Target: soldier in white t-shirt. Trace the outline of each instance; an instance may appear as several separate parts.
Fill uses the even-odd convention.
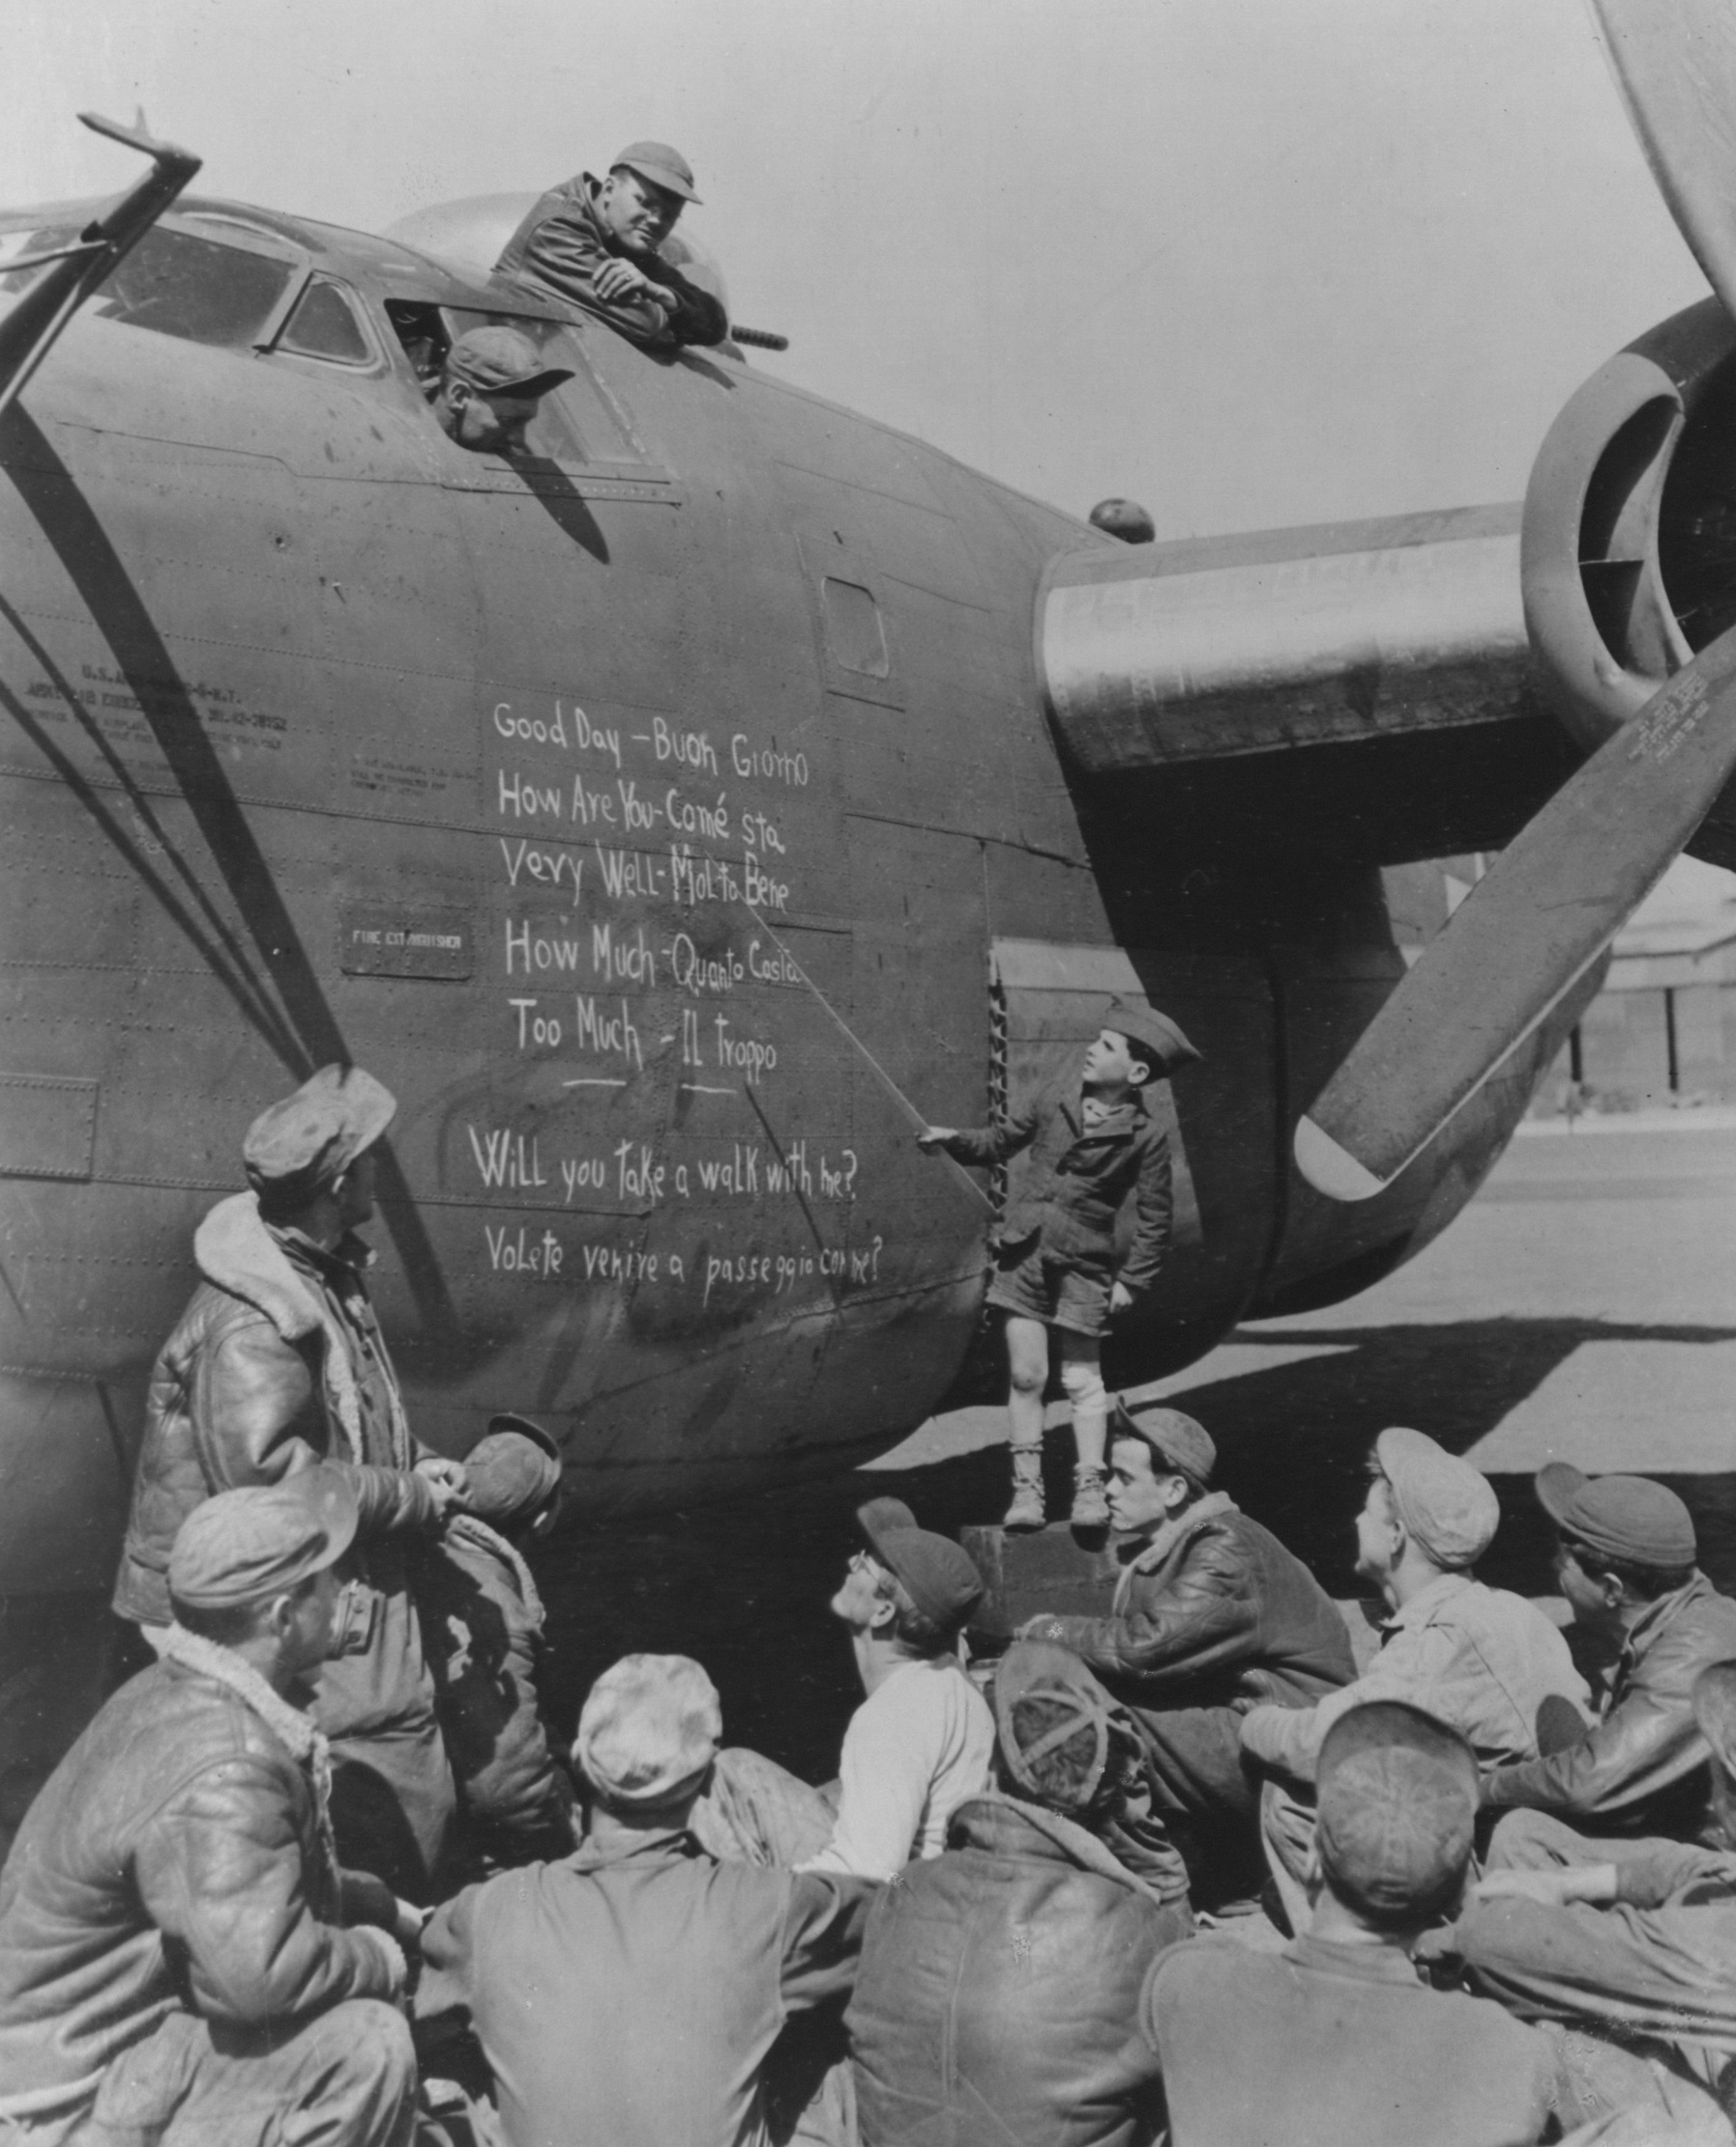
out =
[[[993,1717],[959,1664],[957,1639],[983,1594],[983,1581],[967,1554],[951,1539],[918,1528],[908,1507],[895,1499],[877,1499],[858,1510],[863,1539],[828,1607],[848,1627],[865,1697],[844,1734],[838,1783],[817,1790],[757,1753],[733,1748],[718,1754],[713,1785],[695,1811],[693,1830],[719,1857],[888,1879],[911,1861],[939,1854],[951,1813],[987,1786],[994,1743]]]

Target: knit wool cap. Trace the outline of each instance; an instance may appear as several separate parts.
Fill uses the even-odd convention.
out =
[[[1184,1063],[1202,1061],[1203,1054],[1194,1047],[1176,1023],[1149,1007],[1117,997],[1112,1000],[1102,1020],[1101,1028],[1139,1042],[1156,1054],[1162,1074],[1168,1075]]]
[[[1697,1560],[1697,1542],[1692,1516],[1683,1500],[1664,1485],[1640,1476],[1614,1474],[1593,1479],[1566,1463],[1550,1463],[1534,1479],[1536,1495],[1550,1519],[1562,1532],[1611,1558],[1668,1570],[1693,1566]]]
[[[858,1521],[876,1559],[901,1583],[917,1609],[945,1630],[953,1630],[964,1624],[985,1594],[983,1580],[968,1554],[950,1539],[913,1525],[908,1506],[895,1499],[879,1498],[858,1509]]]
[[[1406,1703],[1381,1701],[1352,1709],[1333,1722],[1323,1743],[1317,1769],[1317,1839],[1323,1869],[1354,1904],[1384,1914],[1428,1914],[1446,1905],[1461,1879],[1472,1847],[1478,1804],[1478,1765],[1470,1747],[1456,1731]]]
[[[465,1509],[496,1528],[507,1526],[538,1513],[558,1489],[563,1474],[558,1447],[549,1432],[527,1418],[507,1412],[491,1418],[487,1433],[465,1458],[468,1490]]]
[[[1424,1434],[1399,1426],[1382,1431],[1374,1445],[1375,1459],[1389,1484],[1403,1525],[1436,1564],[1450,1569],[1468,1567],[1481,1556],[1495,1534],[1500,1517],[1498,1499],[1485,1475],[1466,1462],[1452,1455]]]
[[[251,1124],[243,1144],[243,1159],[248,1181],[258,1193],[269,1189],[283,1198],[312,1197],[340,1175],[383,1135],[396,1113],[396,1100],[383,1085],[361,1068],[333,1064],[323,1068],[289,1096],[268,1107]]]
[[[686,1656],[635,1654],[621,1659],[593,1683],[581,1714],[573,1757],[594,1789],[610,1803],[649,1809],[673,1802],[698,1785],[718,1751],[722,1733],[721,1705],[715,1687],[700,1664]]]
[[[356,1534],[358,1516],[354,1494],[344,1471],[323,1465],[298,1471],[278,1484],[244,1487],[218,1494],[195,1508],[174,1537],[168,1566],[169,1592],[176,1603],[197,1609],[223,1609],[248,1604],[292,1589],[309,1576],[336,1563]]]
[[[1194,1419],[1178,1410],[1156,1404],[1129,1405],[1118,1395],[1113,1410],[1109,1439],[1139,1439],[1153,1451],[1154,1468],[1181,1474],[1203,1490],[1209,1484],[1216,1464],[1215,1445],[1205,1430]]]
[[[992,1687],[998,1749],[1005,1774],[1018,1788],[1036,1801],[1063,1811],[1087,1810],[1101,1784],[1109,1755],[1109,1726],[1113,1702],[1093,1674],[1073,1652],[1052,1642],[1015,1641],[996,1667]]]

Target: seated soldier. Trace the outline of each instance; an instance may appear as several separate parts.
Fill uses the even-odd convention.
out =
[[[523,452],[525,432],[543,394],[573,377],[571,369],[544,366],[534,343],[518,328],[496,324],[469,329],[453,343],[445,358],[432,398],[433,413],[442,430],[458,445],[471,452],[513,454]]]
[[[563,1479],[558,1450],[549,1434],[528,1419],[505,1414],[492,1418],[487,1434],[467,1456],[468,1510],[449,1517],[441,1536],[418,1550],[412,1564],[412,1583],[423,1619],[439,1719],[457,1787],[462,1839],[458,1867],[468,1879],[511,1865],[569,1854],[578,1844],[571,1781],[551,1739],[543,1709],[541,1676],[545,1659],[543,1605],[522,1548],[548,1533],[558,1516]]]
[[[693,1838],[688,1822],[714,1760],[722,1721],[717,1694],[700,1665],[684,1657],[626,1656],[596,1681],[582,1711],[573,1757],[591,1796],[588,1837],[572,1856],[498,1875],[438,1909],[422,1937],[427,1970],[417,1997],[418,2014],[430,2020],[466,2012],[494,2078],[506,2147],[538,2147],[578,2138],[625,2147],[764,2147],[762,2069],[787,2018],[849,1989],[873,1888],[858,1879],[718,1863]]]
[[[1411,1959],[1423,1933],[1458,1902],[1469,1860],[1477,1809],[1477,1757],[1458,1733],[1407,1704],[1375,1700],[1340,1714],[1323,1739],[1318,1759],[1318,1820],[1308,1871],[1314,1907],[1308,1929],[1274,1955],[1218,1936],[1189,1940],[1165,1954],[1149,1984],[1143,2019],[1160,2054],[1173,2147],[1516,2147],[1559,2136],[1557,2126],[1588,2120],[1585,2139],[1633,2147],[1724,2141],[1728,2129],[1703,2097],[1622,2054],[1588,2081],[1563,2054],[1560,2039],[1523,2026],[1488,2000],[1429,1989]]]
[[[1358,1524],[1358,1573],[1378,1587],[1389,1610],[1379,1651],[1361,1679],[1305,1709],[1258,1706],[1240,1724],[1243,1751],[1288,1780],[1267,1783],[1261,1808],[1262,1832],[1271,1872],[1293,1929],[1300,1931],[1306,1908],[1303,1875],[1313,1824],[1308,1792],[1324,1735],[1346,1709],[1377,1699],[1409,1701],[1460,1732],[1487,1769],[1583,1735],[1588,1693],[1558,1628],[1524,1598],[1478,1583],[1468,1570],[1488,1547],[1499,1521],[1498,1504],[1485,1476],[1418,1432],[1396,1427],[1381,1433],[1370,1459],[1371,1483]]]
[[[674,148],[661,143],[638,142],[619,152],[603,181],[583,173],[542,195],[518,227],[493,267],[495,278],[542,301],[552,297],[595,313],[633,342],[661,349],[722,343],[729,333],[727,315],[716,296],[673,265],[662,252],[686,203],[698,201],[690,167]]]
[[[1125,1560],[1108,1618],[1043,1614],[1025,1622],[1020,1637],[1058,1642],[1078,1654],[1133,1714],[1146,1749],[1157,1810],[1188,1860],[1196,1894],[1222,1892],[1253,1858],[1258,1792],[1243,1762],[1238,1733],[1250,1701],[1297,1709],[1349,1684],[1355,1669],[1343,1616],[1305,1567],[1265,1529],[1240,1512],[1227,1494],[1208,1489],[1217,1458],[1211,1438],[1194,1419],[1168,1407],[1118,1407],[1112,1435],[1110,1507]]]
[[[885,1497],[866,1503],[856,1516],[867,1547],[856,1552],[829,1609],[848,1628],[865,1699],[846,1729],[836,1789],[815,1789],[762,1754],[735,1748],[721,1754],[713,1787],[694,1816],[698,1836],[720,1858],[891,1879],[911,1861],[939,1854],[953,1810],[988,1785],[995,1731],[987,1704],[961,1670],[958,1638],[983,1593],[983,1583],[967,1553],[948,1539],[918,1528],[908,1506]]]
[[[1684,1839],[1716,1838],[1708,1743],[1695,1718],[1690,1698],[1695,1678],[1710,1664],[1736,1656],[1736,1605],[1696,1569],[1697,1546],[1692,1517],[1677,1494],[1646,1478],[1617,1474],[1592,1479],[1564,1463],[1547,1465],[1536,1478],[1537,1496],[1557,1530],[1557,1574],[1578,1629],[1619,1651],[1600,1719],[1588,1735],[1558,1751],[1500,1767],[1483,1781],[1483,1800],[1488,1808],[1532,1807],[1596,1835],[1666,1835]]]
[[[1015,1643],[997,1668],[993,1683],[998,1786],[958,1808],[943,1855],[914,1865],[873,1904],[848,2016],[863,2147],[943,2138],[954,2144],[1063,2140],[1093,2147],[1148,2137],[1161,2106],[1157,2047],[1138,2021],[1141,1992],[1160,1953],[1192,1931],[1183,1874],[1174,1863],[1166,1886],[1156,1889],[1117,1855],[1131,1799],[1135,1823],[1144,1792],[1139,1742],[1128,1718],[1075,1655],[1043,1643]]]
[[[1430,1941],[1431,1954],[1463,1960],[1477,1985],[1524,2017],[1566,2022],[1631,2044],[1641,2039],[1663,2045],[1692,2076],[1721,2089],[1736,2058],[1736,1662],[1703,1669],[1692,1687],[1691,1712],[1709,1749],[1713,1848],[1658,1839],[1588,1838],[1539,1812],[1512,1811],[1496,1827],[1488,1871],[1451,1933]]]
[[[72,2139],[184,2147],[294,2139],[350,2147],[405,2147],[413,2127],[415,2066],[399,2000],[406,1969],[398,1939],[413,1937],[420,1919],[374,1879],[338,1871],[332,1855],[326,1741],[303,1712],[309,1677],[328,1656],[340,1592],[333,1572],[358,1529],[356,1498],[337,1471],[322,1466],[273,1485],[225,1491],[198,1505],[175,1536],[166,1577],[175,1623],[157,1631],[161,1658],[111,1697],[42,1790],[25,1819],[0,1882],[0,2137],[51,2147]]]

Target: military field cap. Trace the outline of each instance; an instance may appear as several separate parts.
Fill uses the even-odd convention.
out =
[[[1611,1558],[1668,1570],[1692,1566],[1697,1560],[1697,1543],[1692,1516],[1682,1499],[1663,1485],[1642,1476],[1614,1474],[1593,1479],[1566,1463],[1550,1463],[1533,1479],[1537,1497],[1552,1521],[1563,1533]]]
[[[559,1488],[563,1474],[558,1446],[551,1434],[532,1420],[509,1412],[491,1417],[487,1433],[464,1459],[469,1484],[466,1509],[493,1526],[507,1525],[538,1513]]]
[[[446,371],[484,394],[512,393],[525,396],[540,395],[574,377],[571,368],[544,366],[539,350],[527,335],[508,326],[495,324],[469,329],[453,344],[446,359]]]
[[[856,1519],[858,1528],[869,1545],[878,1554],[878,1537],[888,1531],[915,1529],[918,1525],[913,1511],[905,1501],[888,1495],[870,1499],[857,1509]]]
[[[1123,498],[1117,497],[1100,501],[1091,509],[1088,518],[1092,526],[1128,544],[1149,543],[1154,540],[1155,530],[1152,517],[1142,505]]]
[[[1112,1414],[1109,1439],[1133,1439],[1144,1443],[1153,1454],[1154,1466],[1180,1473],[1202,1489],[1209,1484],[1217,1460],[1215,1445],[1202,1425],[1183,1412],[1156,1404],[1129,1404],[1117,1395]]]
[[[1173,1022],[1152,1008],[1118,998],[1112,1000],[1101,1022],[1102,1028],[1139,1042],[1157,1055],[1163,1072],[1167,1074],[1188,1061],[1200,1061],[1203,1056]]]
[[[674,1801],[698,1786],[716,1754],[722,1734],[721,1705],[715,1688],[700,1664],[683,1655],[634,1654],[622,1658],[594,1682],[581,1711],[573,1757],[594,1789],[612,1804],[651,1808]]]
[[[1043,1803],[1066,1811],[1088,1809],[1101,1784],[1110,1753],[1109,1725],[1114,1703],[1089,1669],[1073,1651],[1050,1642],[1015,1641],[995,1668],[993,1692],[998,1749],[1005,1774],[1017,1789]]]
[[[311,1197],[340,1175],[384,1133],[396,1112],[396,1100],[381,1083],[359,1068],[331,1064],[319,1069],[289,1096],[268,1107],[252,1124],[243,1143],[243,1160],[248,1179],[256,1191]]]
[[[1468,1463],[1453,1456],[1420,1431],[1397,1426],[1381,1432],[1374,1444],[1375,1459],[1391,1487],[1398,1514],[1408,1532],[1436,1564],[1450,1569],[1468,1567],[1481,1556],[1496,1532],[1500,1516],[1498,1499],[1487,1478]]]
[[[300,1471],[276,1484],[244,1487],[218,1494],[195,1508],[174,1537],[168,1564],[168,1588],[174,1602],[197,1609],[219,1609],[246,1605],[289,1590],[340,1559],[356,1534],[358,1517],[354,1493],[343,1470],[317,1465]]]
[[[903,1502],[879,1499],[858,1509],[858,1520],[877,1560],[901,1583],[918,1610],[946,1630],[961,1626],[978,1605],[984,1592],[984,1582],[968,1554],[952,1539],[906,1523],[888,1524],[886,1509],[900,1508]]]
[[[1691,1699],[1696,1723],[1710,1746],[1714,1757],[1727,1775],[1736,1780],[1736,1661],[1726,1661],[1713,1664],[1700,1672],[1693,1684]]]
[[[670,145],[653,141],[640,141],[629,144],[612,159],[610,169],[624,166],[659,187],[688,202],[701,203],[694,189],[693,173],[686,159]]]
[[[1317,1839],[1322,1865],[1330,1879],[1357,1905],[1383,1914],[1428,1916],[1448,1904],[1460,1882],[1473,1844],[1478,1804],[1478,1765],[1471,1748],[1455,1730],[1402,1701],[1374,1701],[1350,1709],[1334,1721],[1323,1739],[1317,1767]]]

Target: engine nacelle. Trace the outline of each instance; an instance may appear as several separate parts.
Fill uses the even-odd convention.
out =
[[[1520,549],[1524,611],[1540,691],[1584,749],[1594,751],[1699,649],[1736,622],[1736,327],[1719,302],[1710,299],[1664,322],[1611,359],[1571,398],[1545,437],[1528,486]],[[1736,784],[1724,791],[1688,848],[1698,856],[1736,868]]]

